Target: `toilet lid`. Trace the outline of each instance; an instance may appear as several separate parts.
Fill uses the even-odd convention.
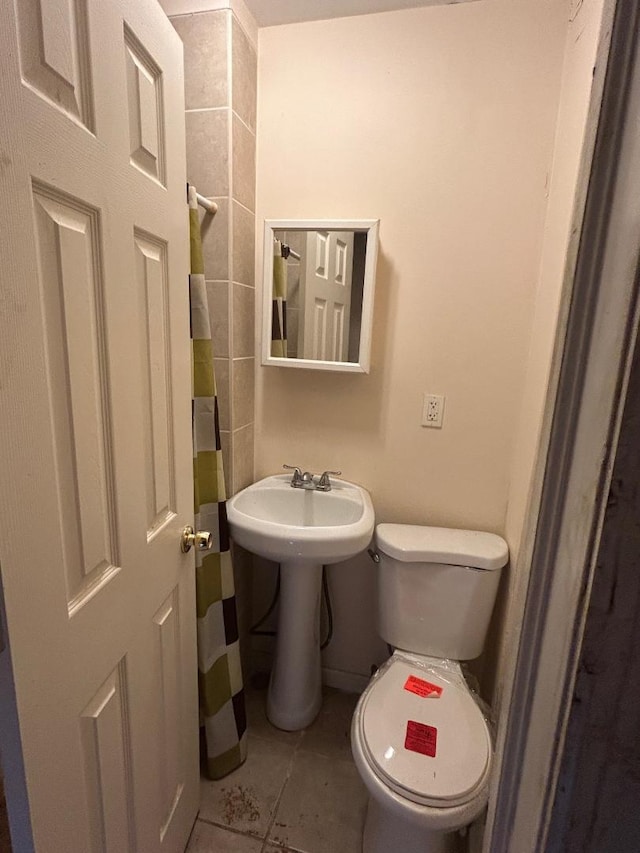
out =
[[[463,683],[453,683],[446,670],[440,678],[436,668],[425,670],[401,658],[391,662],[387,669],[374,681],[364,699],[360,727],[365,752],[374,771],[395,791],[413,802],[438,807],[449,807],[468,803],[481,788],[488,776],[492,749],[488,726],[478,706]]]

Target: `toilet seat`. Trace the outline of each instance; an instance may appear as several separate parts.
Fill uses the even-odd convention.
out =
[[[492,750],[491,738],[487,723],[462,677],[429,658],[396,653],[363,695],[359,726],[364,755],[373,772],[391,789],[411,802],[437,808],[448,808],[464,805],[478,795],[488,780]]]

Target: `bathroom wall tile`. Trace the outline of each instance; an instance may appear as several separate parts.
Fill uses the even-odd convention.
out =
[[[193,109],[227,106],[229,102],[228,92],[227,71],[228,66],[227,33],[231,16],[227,9],[175,17],[171,19],[174,27],[182,39],[184,46],[185,96],[186,110]]]
[[[214,216],[201,209],[200,224],[203,248],[203,258],[206,280],[223,280],[229,278],[229,198],[215,198],[219,210]]]
[[[230,395],[230,366],[229,359],[225,358],[214,358],[214,368],[216,381],[220,426],[221,430],[230,430],[230,407],[229,403]]]
[[[243,285],[234,283],[232,308],[233,314],[233,357],[255,357],[255,289]]]
[[[299,317],[300,311],[294,308],[290,309],[287,301],[287,311],[286,315],[287,323],[287,355],[290,357],[297,357],[298,351]]]
[[[299,307],[300,275],[300,262],[290,262],[287,265],[287,307]]]
[[[334,759],[351,760],[351,751],[350,732],[353,715],[359,698],[359,694],[352,694],[325,687],[323,691],[323,703],[320,713],[313,723],[305,730],[300,749],[308,752],[315,753]]]
[[[352,761],[340,760],[298,750],[295,755],[292,769],[280,801],[269,840],[311,853],[321,853],[334,850],[343,853],[361,853],[362,837],[367,801],[367,792]]]
[[[253,422],[254,416],[254,373],[255,359],[251,358],[233,359],[233,386],[232,390],[233,404],[232,413],[234,430]]]
[[[225,483],[227,494],[230,493],[233,472],[232,470],[231,447],[231,433],[226,430],[220,430],[221,445],[222,449],[225,478]]]
[[[253,482],[254,466],[254,427],[252,423],[233,432],[233,467],[234,471],[233,488],[234,494],[249,485]]]
[[[232,277],[234,281],[254,286],[255,282],[255,215],[249,211],[237,202],[233,200],[233,260]]]
[[[281,791],[286,780],[293,752],[291,747],[282,743],[257,737],[249,733],[248,754],[246,762],[235,771],[220,781],[202,780],[200,818],[263,838],[266,833]]]
[[[229,157],[228,144],[228,109],[198,111],[185,113],[186,130],[187,179],[194,184],[199,192],[206,197],[215,197],[227,195],[229,191],[228,168]]]
[[[285,241],[291,249],[302,255],[306,247],[306,232],[292,230],[285,232]]]
[[[197,820],[192,833],[186,853],[213,853],[217,851],[228,853],[261,853],[262,841],[235,832],[231,832],[203,821]]]
[[[229,358],[229,291],[230,283],[226,281],[206,282],[212,338],[213,353],[215,358]]]
[[[255,130],[256,122],[257,65],[256,52],[235,17],[232,17],[232,105],[234,110],[252,130]]]
[[[232,146],[232,165],[233,197],[250,210],[255,212],[255,192],[256,170],[255,162],[256,144],[255,136],[234,113],[233,115],[232,124],[233,141]]]

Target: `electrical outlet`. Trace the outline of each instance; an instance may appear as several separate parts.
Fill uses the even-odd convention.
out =
[[[442,427],[445,398],[441,395],[425,394],[423,400],[422,425],[427,427],[438,428]]]

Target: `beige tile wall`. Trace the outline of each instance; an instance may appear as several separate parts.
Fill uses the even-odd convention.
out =
[[[187,171],[188,178],[203,195],[216,201],[219,209],[215,217],[201,212],[201,228],[214,353],[222,441],[228,494],[233,494],[252,482],[254,470],[254,327],[255,293],[254,289],[257,59],[255,49],[231,10],[225,9],[173,17],[172,24],[184,42],[185,72]],[[251,618],[251,555],[234,547],[234,562],[240,638],[244,665],[249,662],[248,635]]]
[[[220,421],[225,459],[228,491],[232,495],[253,480],[254,364],[254,293],[256,110],[257,57],[254,47],[231,10],[224,9],[173,17],[171,21],[184,43],[185,71],[187,166],[188,178],[203,195],[216,201],[220,209],[214,218],[202,211],[201,217],[205,271],[209,299],[220,412]]]

